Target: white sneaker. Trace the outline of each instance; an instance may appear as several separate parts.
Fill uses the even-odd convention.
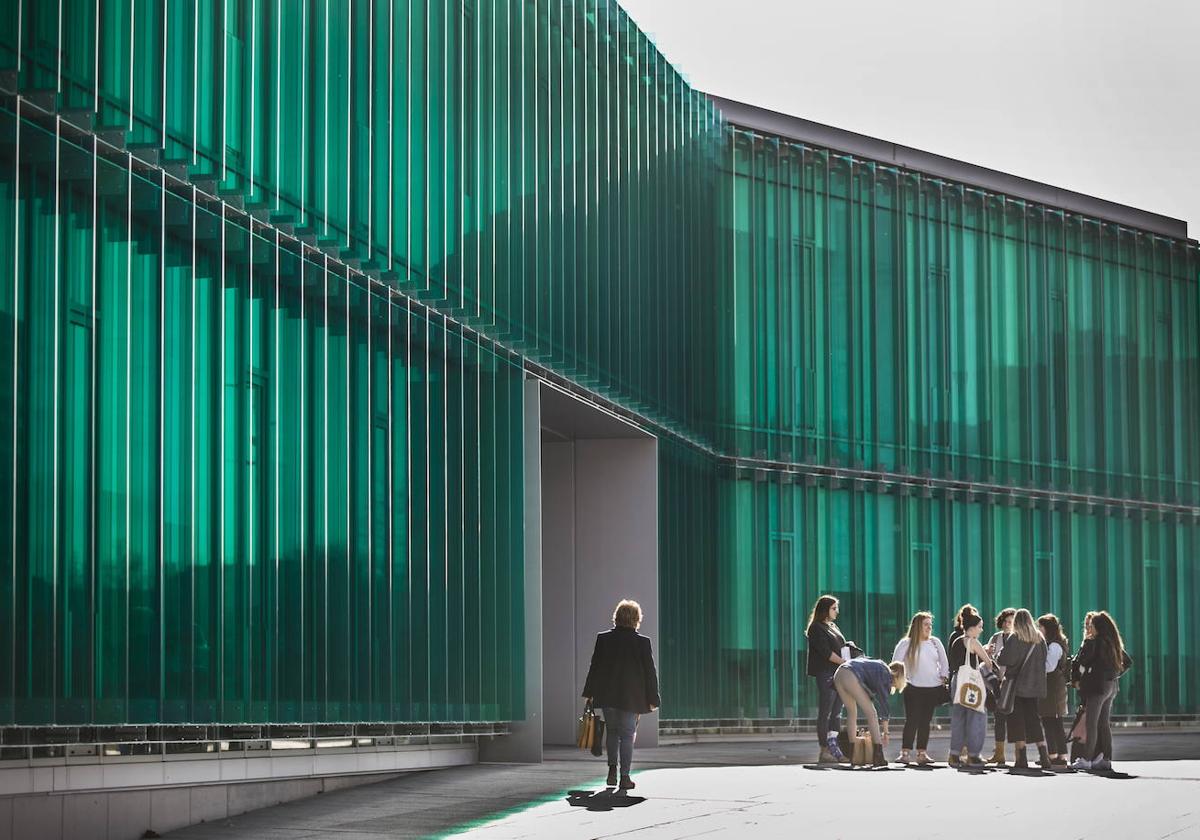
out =
[[[1080,771],[1090,771],[1092,768],[1092,762],[1082,758],[1077,758],[1070,766],[1073,770]]]
[[[1111,761],[1105,757],[1103,753],[1101,753],[1091,763],[1091,770],[1096,771],[1112,771],[1112,766]]]

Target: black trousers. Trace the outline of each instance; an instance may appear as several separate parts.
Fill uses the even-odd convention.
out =
[[[1007,722],[1008,716],[997,712],[994,715],[995,742],[1000,743],[1006,742]]]
[[[1041,742],[1043,738],[1041,720],[1038,714],[1038,698],[1015,697],[1013,713],[1008,716],[1007,725],[1008,742],[1013,743],[1022,742],[1026,743]]]
[[[835,736],[840,728],[840,718],[843,707],[841,699],[833,684],[836,669],[816,677],[819,701],[817,728],[818,741],[821,747],[825,747],[829,735],[831,731]]]
[[[902,749],[909,750],[915,746],[919,750],[925,750],[928,744],[931,721],[935,710],[940,700],[944,695],[944,689],[940,687],[920,687],[909,684],[903,692],[905,711],[905,721],[902,738]]]
[[[1048,752],[1054,754],[1065,755],[1067,751],[1066,740],[1062,716],[1042,716],[1041,721],[1045,736]]]

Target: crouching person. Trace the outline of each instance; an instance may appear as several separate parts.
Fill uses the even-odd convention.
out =
[[[857,708],[862,707],[874,745],[872,761],[872,766],[887,766],[883,751],[889,740],[888,727],[890,715],[888,698],[891,693],[903,691],[906,683],[905,666],[903,662],[893,662],[889,665],[880,660],[857,658],[840,665],[835,673],[833,683],[846,710],[848,732],[853,736],[857,731]]]

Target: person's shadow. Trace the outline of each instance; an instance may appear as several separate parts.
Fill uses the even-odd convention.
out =
[[[590,811],[597,812],[608,811],[618,808],[630,807],[644,802],[647,797],[637,796],[630,796],[625,792],[612,787],[599,791],[577,790],[568,791],[567,802],[574,807],[583,807]]]
[[[1088,773],[1097,777],[1116,780],[1129,780],[1139,778],[1135,775],[1113,770],[1093,770]]]

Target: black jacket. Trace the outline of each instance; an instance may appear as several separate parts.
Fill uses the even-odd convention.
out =
[[[1122,666],[1119,670],[1103,655],[1099,646],[1093,638],[1085,638],[1072,663],[1072,677],[1078,684],[1080,691],[1085,694],[1094,694],[1100,692],[1105,682],[1117,679],[1133,665],[1132,660],[1126,652],[1123,657]]]
[[[816,622],[807,629],[807,674],[816,677],[835,672],[838,666],[829,660],[831,653],[840,655],[842,647],[847,645],[847,641],[836,625],[822,622]]]
[[[594,706],[601,708],[607,707],[639,713],[647,713],[661,705],[657,676],[650,639],[627,627],[615,627],[610,630],[598,633],[582,696],[593,698]]]

